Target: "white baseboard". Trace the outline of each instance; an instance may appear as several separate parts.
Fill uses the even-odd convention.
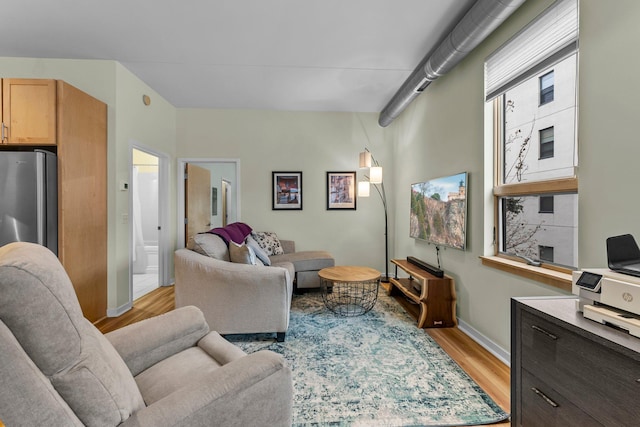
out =
[[[132,304],[133,303],[129,302],[128,303],[121,305],[121,306],[114,309],[108,309],[107,312],[107,317],[118,317],[128,311],[132,308]]]
[[[458,328],[472,339],[508,366],[510,367],[510,353],[505,350],[492,341],[487,337],[462,320],[458,318]]]

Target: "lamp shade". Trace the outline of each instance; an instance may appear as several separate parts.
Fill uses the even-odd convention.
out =
[[[361,197],[369,197],[370,195],[370,185],[368,181],[359,181],[358,184],[358,196]]]
[[[363,151],[365,152],[360,152],[359,157],[359,167],[360,169],[367,168],[371,167],[371,153],[367,151]]]
[[[369,178],[370,183],[375,184],[381,184],[383,180],[382,175],[382,167],[377,166],[375,167],[371,167],[369,172],[370,174],[370,180]]]

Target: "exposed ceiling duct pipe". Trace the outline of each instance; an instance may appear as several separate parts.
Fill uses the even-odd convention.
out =
[[[446,38],[431,55],[427,55],[400,88],[380,113],[378,122],[380,126],[387,127],[430,83],[451,70],[516,10],[526,0],[477,0]]]

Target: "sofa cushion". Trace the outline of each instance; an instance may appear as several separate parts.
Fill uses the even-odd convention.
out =
[[[272,262],[271,267],[278,267],[285,268],[289,273],[291,279],[292,281],[295,276],[295,269],[294,265],[290,262],[286,261],[283,261],[279,262],[273,263]]]
[[[187,248],[203,255],[224,261],[230,261],[229,252],[227,245],[221,237],[217,235],[209,233],[199,233],[189,238],[187,244]]]
[[[163,360],[136,376],[136,381],[144,397],[145,402],[150,405],[177,390],[187,385],[195,383],[199,379],[221,366],[216,360],[199,347],[192,347]]]
[[[250,234],[246,239],[246,245],[250,247],[254,252],[256,256],[262,263],[262,264],[267,266],[272,265],[268,255],[264,250]]]
[[[334,266],[335,261],[331,254],[326,251],[302,251],[280,255],[270,256],[272,264],[286,261],[293,263],[296,272],[305,271],[318,271],[323,268]]]
[[[229,254],[231,262],[238,263],[256,265],[256,256],[251,247],[244,244],[240,245],[232,241],[229,244]]]
[[[283,239],[279,239],[285,254],[295,252],[295,241],[291,240]]]
[[[135,379],[147,404],[149,405],[179,389],[197,382],[209,373],[226,364],[244,357],[246,354],[243,350],[227,341],[216,332],[211,332],[198,342],[197,346],[190,348],[163,360],[137,375]]]
[[[253,237],[269,256],[275,255],[279,255],[284,254],[283,248],[275,232],[252,232],[251,235]]]
[[[131,373],[122,359],[110,343],[83,315],[72,285],[64,269],[54,254],[43,246],[27,243],[13,243],[0,248],[0,296],[0,317],[9,328],[24,350],[84,424],[89,426],[119,425],[133,413],[146,407]]]

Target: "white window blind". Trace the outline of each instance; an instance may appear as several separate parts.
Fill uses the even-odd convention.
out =
[[[485,97],[487,101],[497,96],[546,68],[572,54],[577,50],[578,30],[578,0],[559,0],[551,6],[499,48],[485,60]]]

